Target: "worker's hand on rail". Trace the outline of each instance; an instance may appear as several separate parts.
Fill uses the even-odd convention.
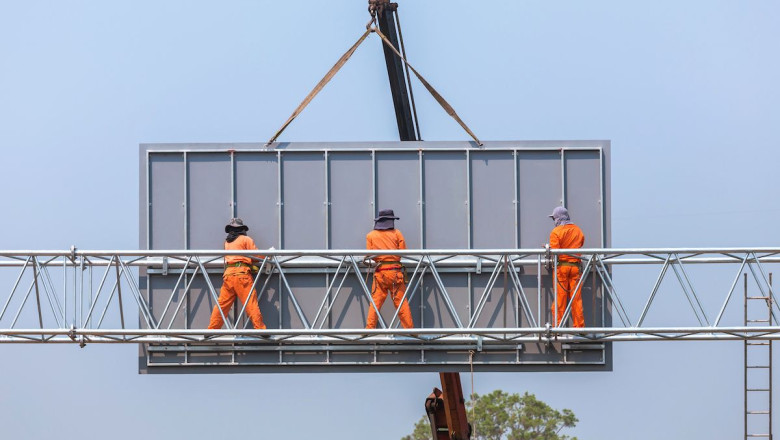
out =
[[[365,257],[362,262],[365,266],[370,267],[374,267],[376,266],[376,262],[372,259],[368,257]]]

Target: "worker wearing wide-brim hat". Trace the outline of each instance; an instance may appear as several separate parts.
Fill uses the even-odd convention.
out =
[[[557,256],[557,271],[556,275],[557,283],[557,298],[551,309],[552,319],[556,321],[555,326],[559,326],[569,302],[572,301],[571,314],[573,327],[580,328],[585,327],[581,290],[582,286],[577,287],[582,275],[580,254],[563,254]],[[557,206],[549,216],[555,222],[555,228],[551,231],[549,244],[551,249],[575,249],[580,248],[584,245],[585,237],[581,229],[571,221],[568,210],[562,206]]]
[[[245,310],[252,322],[255,329],[266,329],[258,304],[256,290],[252,289],[253,283],[252,271],[253,265],[253,259],[247,256],[229,255],[225,257],[226,268],[223,274],[223,283],[218,300],[218,305],[214,307],[208,329],[218,329],[223,327],[223,314],[226,318],[237,297],[242,305],[246,304]],[[240,218],[232,218],[225,228],[227,235],[223,249],[240,251],[257,249],[253,239],[247,235],[248,228]],[[257,258],[265,258],[258,254]]]
[[[372,297],[377,309],[380,310],[389,293],[394,304],[399,310],[398,314],[402,328],[413,328],[413,322],[410,308],[406,299],[402,300],[405,290],[403,267],[400,262],[400,256],[392,255],[378,255],[371,258],[377,263],[372,286]],[[379,210],[378,216],[374,220],[374,229],[366,235],[366,249],[371,250],[402,250],[407,248],[403,235],[395,226],[394,221],[399,219],[391,209]],[[366,329],[376,328],[378,318],[374,307],[369,307]]]

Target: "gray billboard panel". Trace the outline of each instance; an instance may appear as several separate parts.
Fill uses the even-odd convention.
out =
[[[280,144],[271,149],[258,144],[161,144],[141,146],[141,218],[140,247],[152,249],[222,249],[225,223],[232,216],[243,217],[258,247],[291,250],[362,249],[378,209],[392,208],[400,218],[395,224],[404,234],[409,249],[538,249],[548,241],[552,224],[547,216],[557,205],[565,204],[586,235],[586,247],[609,247],[609,141],[544,142],[486,142],[484,149],[467,142],[318,143]],[[143,372],[197,372],[272,371],[408,371],[464,370],[472,360],[477,371],[580,369],[610,370],[610,345],[565,348],[562,344],[522,344],[486,347],[473,358],[463,346],[402,347],[382,344],[346,346],[290,345],[282,342],[270,344],[196,344],[172,347],[143,346],[140,359]],[[415,327],[428,329],[479,328],[503,329],[542,326],[549,321],[554,289],[549,273],[535,265],[498,266],[487,255],[467,263],[439,266],[430,260],[430,270],[406,286]],[[350,264],[331,258],[330,262],[301,260],[258,281],[258,303],[269,329],[362,329],[370,306],[366,287],[371,290],[371,280],[361,267],[358,280]],[[166,325],[175,313],[174,328],[205,329],[221,285],[221,268],[213,264],[208,267],[210,284],[189,269],[172,297],[163,293],[175,287],[181,270],[150,271],[141,274],[142,293],[150,298],[155,319],[164,313]],[[582,292],[587,326],[600,326],[610,323],[610,308],[595,274],[588,276]],[[395,310],[389,297],[380,313],[387,324],[394,318]],[[235,305],[229,316],[235,320],[241,305]],[[238,326],[252,327],[243,316]],[[413,259],[407,266],[410,272],[418,262]]]
[[[224,227],[225,222],[224,218],[230,218],[232,214],[231,173],[231,160],[227,154],[217,158],[210,154],[198,153],[188,154],[186,172],[187,188],[186,201],[188,225],[187,230],[187,249],[218,249],[222,247],[222,237],[216,236],[212,231],[218,231]]]
[[[517,155],[518,191],[519,195],[518,206],[518,213],[519,217],[518,228],[519,241],[517,248],[537,248],[548,242],[551,225],[547,215],[551,213],[554,207],[563,204],[562,189],[563,182],[561,157],[560,151],[519,151]],[[575,214],[573,221],[578,221]]]
[[[150,157],[148,162],[143,165],[149,169],[149,179],[148,194],[145,198],[149,200],[148,207],[143,207],[141,212],[149,212],[150,218],[142,223],[146,228],[148,224],[149,244],[145,239],[141,246],[151,249],[173,249],[186,247],[185,232],[185,162],[182,154],[156,154]],[[151,229],[154,224],[154,233]]]
[[[480,184],[470,186],[469,204],[471,211],[471,225],[472,249],[495,249],[505,247],[509,244],[515,248],[517,231],[516,206],[515,160],[513,151],[478,151],[470,152],[471,182],[476,182]]]
[[[326,207],[325,203],[326,185],[326,170],[323,152],[306,152],[291,154],[285,152],[280,155],[282,174],[282,196],[281,200],[282,212],[282,248],[291,249],[326,249]]]
[[[584,246],[593,248],[604,247],[603,228],[604,224],[603,213],[601,209],[601,162],[599,158],[600,152],[594,151],[563,151],[565,174],[565,179],[578,184],[567,184],[565,188],[564,204],[569,210],[571,216],[582,229],[586,236],[586,241]]]
[[[422,235],[422,203],[420,155],[418,151],[379,151],[375,153],[377,171],[375,176],[377,199],[375,208],[377,212],[382,209],[394,209],[395,215],[401,218],[396,223],[396,227],[402,231],[408,248],[423,248]],[[367,231],[372,227],[373,223],[356,226]]]
[[[279,229],[278,182],[278,168],[276,155],[244,153],[240,155],[234,155],[235,171],[235,216],[242,218],[247,225],[252,225],[251,234],[259,248],[281,247]],[[255,231],[262,232],[257,235]]]
[[[424,197],[424,228],[425,232],[423,248],[434,249],[465,249],[469,248],[467,191],[468,187],[467,176],[468,165],[465,151],[427,151],[423,153]]]
[[[335,152],[329,155],[327,205],[329,209],[328,226],[330,233],[328,244],[328,249],[358,249],[366,246],[365,237],[355,232],[355,225],[363,225],[364,229],[372,225],[375,214],[374,208],[372,156],[370,152]]]

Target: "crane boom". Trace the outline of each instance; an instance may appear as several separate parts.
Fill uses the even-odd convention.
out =
[[[411,91],[405,75],[402,60],[393,53],[389,47],[383,45],[384,54],[398,129],[400,141],[413,141],[420,140],[415,128],[415,121],[411,97]],[[369,0],[369,11],[375,14],[380,31],[386,35],[396,50],[403,51],[399,40],[398,25],[394,15],[397,10],[398,5],[387,0]]]

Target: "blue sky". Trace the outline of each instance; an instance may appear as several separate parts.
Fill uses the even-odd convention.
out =
[[[401,17],[409,60],[449,101],[480,138],[493,140],[608,139],[612,141],[612,239],[614,247],[780,246],[775,222],[780,213],[777,187],[780,129],[780,4],[773,1],[424,1],[401,1]],[[138,245],[138,144],[149,142],[262,142],[268,139],[322,75],[363,31],[367,16],[364,0],[317,2],[247,1],[0,1],[0,177],[3,183],[0,249],[135,249]],[[401,438],[422,414],[422,401],[439,378],[434,374],[138,376],[135,346],[13,346],[1,346],[0,423],[7,438],[196,438],[252,435],[264,438]],[[631,343],[616,345],[613,373],[477,374],[476,391],[532,392],[555,407],[572,409],[581,421],[573,433],[581,439],[736,438],[742,434],[742,345],[738,343]],[[349,141],[398,139],[380,43],[374,35],[280,139],[286,141]],[[415,85],[424,140],[465,140],[468,136]]]

